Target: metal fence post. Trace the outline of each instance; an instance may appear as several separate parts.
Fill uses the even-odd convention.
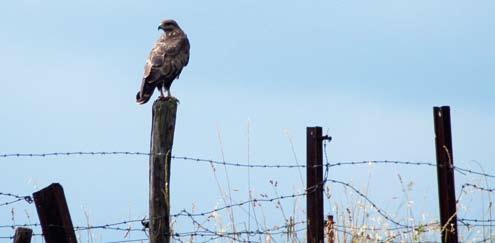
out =
[[[455,192],[454,169],[453,160],[452,139],[450,113],[450,106],[433,107],[436,153],[437,166],[438,188],[440,212],[440,218],[442,229],[442,243],[458,243],[456,203]]]
[[[323,198],[323,144],[322,127],[307,127],[307,203],[307,237],[308,243],[323,243],[324,239],[324,231]]]

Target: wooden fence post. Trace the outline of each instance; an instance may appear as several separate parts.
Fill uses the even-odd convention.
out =
[[[307,197],[306,195],[307,203],[307,237],[308,243],[323,243],[324,239],[324,231],[323,198],[323,144],[322,127],[307,127]]]
[[[170,240],[170,188],[169,184],[170,180],[170,167],[177,109],[177,100],[173,98],[157,99],[153,104],[150,158],[150,176],[149,181],[150,185],[149,202],[150,224],[149,222],[150,243],[168,243]]]
[[[63,189],[61,185],[57,183],[54,183],[49,186],[37,192],[33,193],[33,196],[44,237],[47,243],[77,243],[73,227]]]
[[[20,227],[16,229],[13,242],[14,243],[29,243],[31,242],[32,234],[32,230],[29,228]]]
[[[433,108],[435,135],[436,154],[437,166],[438,187],[440,211],[440,220],[442,228],[442,243],[458,243],[457,223],[455,190],[454,171],[453,158],[452,141],[450,112],[450,107],[446,106]]]

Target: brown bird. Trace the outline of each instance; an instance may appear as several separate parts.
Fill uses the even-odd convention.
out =
[[[163,20],[157,29],[165,31],[156,42],[146,62],[144,69],[144,73],[140,90],[136,96],[136,102],[139,104],[143,104],[149,101],[156,87],[160,92],[160,98],[164,98],[164,88],[167,92],[167,97],[171,97],[170,87],[173,81],[178,78],[183,68],[188,64],[190,45],[187,36],[174,20]]]

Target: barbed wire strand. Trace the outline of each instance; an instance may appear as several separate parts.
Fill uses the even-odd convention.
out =
[[[489,188],[481,187],[481,186],[469,183],[466,183],[462,185],[462,189],[466,187],[470,187],[474,188],[478,190],[490,192],[495,192],[495,188]]]
[[[293,232],[299,232],[307,228],[303,228],[291,231],[288,229],[297,225],[306,223],[306,221],[301,221],[293,223],[289,223],[282,226],[275,226],[271,228],[263,230],[230,232],[220,232],[211,230],[206,227],[201,225],[194,217],[193,214],[183,210],[182,214],[189,217],[195,224],[199,224],[205,230],[201,231],[174,233],[170,235],[177,238],[196,236],[204,237],[213,236],[210,240],[204,241],[206,242],[220,238],[227,238],[234,240],[232,235],[255,235],[262,234],[260,235],[268,234],[272,235],[285,234]],[[405,230],[387,238],[391,241],[401,235],[418,230],[425,231],[429,231],[431,227],[438,226],[438,222],[432,222],[434,223],[423,224],[415,226],[403,225],[397,227],[387,228],[381,228],[359,227],[338,225],[334,225],[335,229],[340,232],[349,232],[342,229],[373,231],[384,231],[382,230],[390,231]],[[119,223],[105,224],[104,227],[100,226],[78,226],[74,227],[74,230],[81,230],[94,229],[132,231],[133,229],[126,228],[110,227],[106,227],[108,225],[122,224],[122,222]],[[466,221],[478,223],[481,222],[492,222],[495,220],[485,220],[460,218],[459,221],[466,222]],[[494,226],[494,224],[476,224],[466,223],[466,226],[471,227],[485,227]],[[128,242],[145,241],[149,239],[134,239],[132,240],[126,240],[106,242],[107,243]],[[35,226],[40,226],[40,224],[36,223],[34,224],[25,224],[11,225],[8,227]],[[13,236],[0,236],[0,239],[13,239]],[[254,242],[252,241],[247,241],[240,239],[235,239],[235,241],[242,242]],[[49,227],[61,227],[63,226],[49,225]],[[144,229],[134,229],[136,231],[144,231]],[[33,234],[33,236],[42,236],[42,234]]]
[[[6,197],[15,198],[14,200],[1,203],[0,202],[0,207],[5,206],[16,203],[21,201],[25,201],[30,204],[34,201],[33,200],[31,196],[22,196],[10,193],[8,193],[0,192],[0,196]]]
[[[159,155],[165,156],[165,153],[156,153],[152,154],[148,152],[115,151],[93,151],[89,152],[78,151],[74,152],[60,152],[38,153],[8,153],[0,154],[0,158],[21,157],[44,157],[88,155],[127,155],[148,156],[152,155],[161,156]],[[177,159],[189,161],[202,162],[210,164],[213,164],[229,166],[253,168],[306,168],[306,165],[290,164],[247,163],[231,162],[227,162],[188,156],[177,156],[173,155],[171,159]],[[354,165],[373,164],[386,164],[409,165],[424,166],[437,167],[438,165],[434,163],[428,162],[397,161],[388,160],[371,160],[367,161],[351,161],[345,162],[327,163],[323,166],[335,167],[336,166]],[[452,169],[464,174],[466,173],[495,178],[495,175],[455,166]],[[320,166],[312,166],[316,168]]]
[[[328,179],[325,181],[329,182],[339,184],[344,186],[352,190],[362,198],[368,202],[380,215],[388,221],[398,226],[407,226],[395,220],[391,217],[382,209],[377,206],[372,200],[359,190],[350,184],[348,183],[332,179]]]

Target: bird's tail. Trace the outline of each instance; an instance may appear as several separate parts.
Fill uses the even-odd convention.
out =
[[[136,101],[139,105],[147,103],[151,97],[156,87],[155,85],[149,83],[144,80],[143,81],[142,86],[139,92],[137,92],[136,97]]]

